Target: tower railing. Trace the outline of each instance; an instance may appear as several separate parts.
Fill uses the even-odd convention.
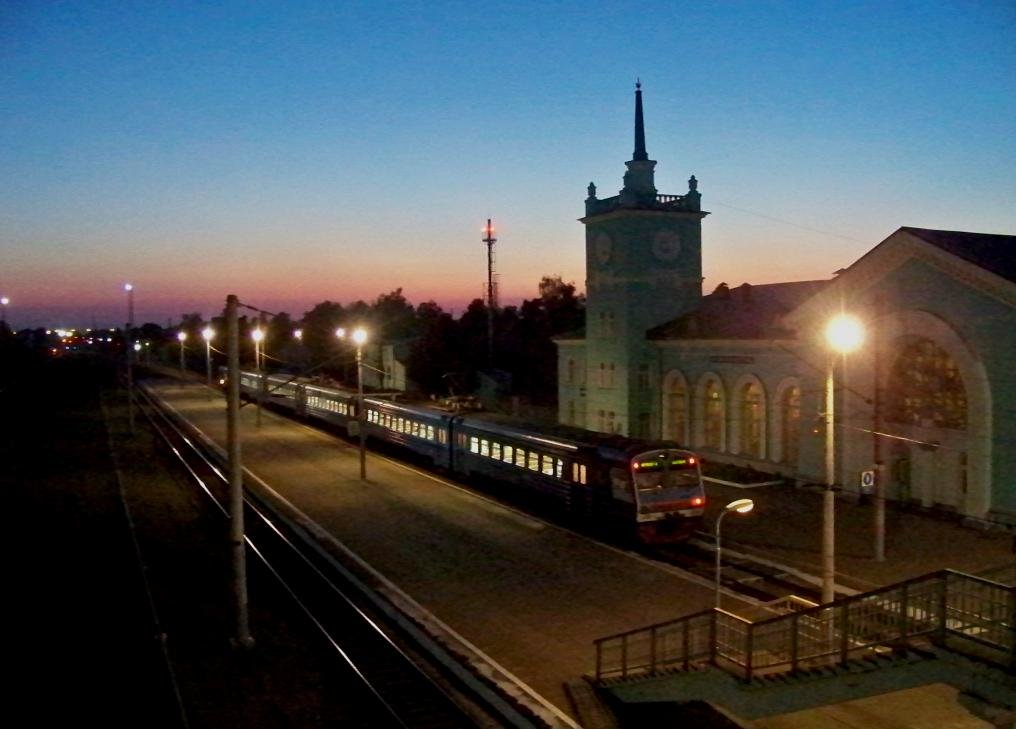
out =
[[[747,681],[762,675],[833,665],[887,653],[895,647],[931,642],[1011,669],[1016,668],[1016,587],[991,579],[945,570],[821,605],[754,622],[717,608],[596,640],[596,679],[602,682],[639,677],[713,664]]]

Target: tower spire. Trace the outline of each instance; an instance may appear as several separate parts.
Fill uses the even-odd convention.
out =
[[[635,145],[632,159],[638,161],[643,161],[648,160],[645,141],[645,137],[641,85],[640,81],[637,77],[636,83],[635,102]]]

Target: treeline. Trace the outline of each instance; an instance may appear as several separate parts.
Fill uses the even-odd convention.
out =
[[[551,338],[580,329],[584,322],[584,297],[576,295],[576,287],[557,276],[544,276],[539,284],[538,295],[517,306],[505,306],[495,313],[493,360],[488,357],[488,311],[482,300],[476,298],[457,319],[431,300],[413,306],[399,289],[378,296],[372,303],[357,301],[346,305],[331,301],[320,302],[296,321],[286,312],[263,316],[264,346],[269,368],[325,374],[348,383],[354,378],[350,345],[336,337],[337,328],[366,327],[370,337],[368,349],[377,365],[377,346],[392,345],[407,369],[407,377],[422,395],[466,394],[475,390],[481,372],[498,370],[511,376],[511,392],[539,403],[552,403],[556,395],[556,350]],[[164,360],[178,356],[174,339],[178,330],[187,332],[188,362],[198,370],[204,362],[203,328],[210,323],[217,334],[212,346],[225,350],[224,323],[218,316],[207,322],[198,314],[187,314],[177,329],[164,330],[154,324],[146,324],[137,331],[138,337],[162,344]],[[250,331],[259,323],[259,314],[241,316],[240,331],[244,356],[250,361],[254,355]]]

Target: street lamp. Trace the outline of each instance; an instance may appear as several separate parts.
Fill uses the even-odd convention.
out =
[[[727,504],[717,519],[715,527],[716,558],[715,577],[715,605],[718,609],[721,604],[721,548],[720,531],[723,518],[727,513],[734,512],[745,514],[750,512],[754,509],[754,504],[753,500],[745,498],[736,500]]]
[[[362,347],[368,337],[367,332],[364,328],[360,327],[353,331],[352,338],[357,348],[356,352],[358,395],[358,403],[357,412],[360,453],[360,481],[366,481],[365,438],[365,423],[362,364]]]
[[[303,330],[301,329],[298,329],[294,330],[293,335],[297,340],[302,341],[303,334]]]
[[[6,318],[7,308],[10,302],[9,297],[3,295],[0,299],[0,324],[6,324]]]
[[[265,337],[265,331],[259,327],[251,331],[251,336],[255,344],[255,367],[258,384],[258,391],[256,413],[256,426],[261,427],[262,394],[265,388],[263,376],[261,368],[262,359],[261,344]]]
[[[184,343],[187,338],[187,332],[180,330],[177,335],[180,345],[180,369],[181,379],[183,379],[185,370],[184,353],[185,347]]]
[[[215,334],[214,330],[209,326],[206,326],[202,331],[202,335],[206,342],[206,372],[207,384],[210,388],[212,384],[211,356],[210,358],[211,345],[210,343]]]
[[[825,456],[825,488],[823,496],[822,572],[822,603],[832,602],[835,598],[835,445],[834,381],[835,356],[829,357],[825,391],[825,426],[826,433]],[[859,320],[852,315],[840,314],[830,320],[825,329],[826,341],[831,350],[844,356],[858,348],[864,340],[864,330]]]
[[[133,285],[125,282],[124,289],[127,295],[127,319],[124,336],[125,348],[129,430],[132,436],[135,432],[133,392],[133,362],[137,355],[132,355],[126,344],[133,336],[134,312],[134,302]]]

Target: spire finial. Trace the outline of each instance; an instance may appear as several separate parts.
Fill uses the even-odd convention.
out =
[[[648,160],[648,156],[646,151],[642,101],[641,83],[638,77],[636,82],[635,131],[635,147],[633,155],[633,160]]]

